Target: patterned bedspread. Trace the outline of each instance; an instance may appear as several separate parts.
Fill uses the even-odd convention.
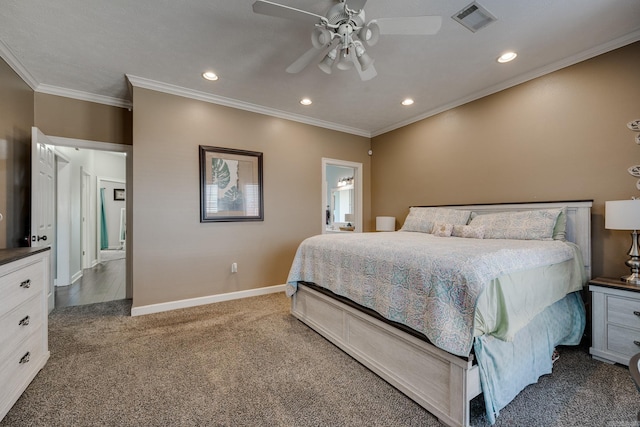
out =
[[[468,356],[472,348],[474,315],[477,299],[489,281],[502,275],[563,262],[573,258],[574,252],[571,246],[561,241],[506,240],[502,239],[469,239],[450,237],[437,237],[427,233],[401,232],[385,233],[348,233],[319,235],[307,239],[299,246],[287,280],[287,295],[291,296],[296,292],[298,280],[312,282],[373,310],[390,320],[406,325],[426,335],[434,345],[456,355]]]

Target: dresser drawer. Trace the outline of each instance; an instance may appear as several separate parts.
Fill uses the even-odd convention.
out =
[[[35,332],[17,346],[7,358],[0,363],[0,390],[0,402],[4,403],[7,398],[19,389],[21,394],[27,384],[42,366],[43,359],[46,355],[47,350],[44,347],[42,336],[42,328],[38,328]]]
[[[17,344],[21,342],[42,325],[43,317],[43,303],[41,295],[36,295],[4,315],[0,319],[0,360],[5,360],[9,353],[15,349]]]
[[[640,329],[640,299],[630,298],[608,295],[607,298],[607,321],[609,322]]]
[[[627,328],[613,324],[609,324],[607,328],[607,350],[618,353],[630,357],[639,352],[640,352],[640,330],[636,329]]]
[[[43,282],[43,274],[44,268],[42,259],[39,261],[7,274],[0,277],[0,300],[3,302],[0,305],[0,316],[35,295],[42,295],[44,283]]]

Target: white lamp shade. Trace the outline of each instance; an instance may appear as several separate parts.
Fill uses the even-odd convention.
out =
[[[359,38],[369,46],[374,46],[379,39],[380,31],[378,24],[373,22],[366,25],[359,31]]]
[[[605,229],[626,230],[640,230],[640,199],[635,200],[631,200],[609,201],[605,202]]]
[[[361,45],[356,45],[356,55],[357,59],[361,66],[362,71],[364,71],[368,69],[373,62],[373,59],[372,59]]]
[[[328,74],[331,74],[333,65],[336,59],[337,55],[337,49],[333,49],[328,53],[318,65],[319,68],[324,72]]]
[[[328,29],[322,28],[315,28],[311,36],[312,40],[312,44],[315,48],[320,49],[328,45],[331,41],[331,34]]]
[[[346,70],[350,70],[353,66],[354,65],[351,61],[349,57],[342,54],[342,52],[341,51],[337,64],[337,68],[344,71]]]
[[[395,231],[395,225],[396,219],[395,217],[385,216],[378,216],[380,217],[376,217],[376,231]]]

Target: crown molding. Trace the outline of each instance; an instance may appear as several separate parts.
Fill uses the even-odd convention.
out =
[[[100,95],[54,86],[39,83],[36,79],[19,60],[7,45],[0,39],[0,56],[34,92],[38,92],[70,98],[118,107],[131,109],[131,101]]]
[[[65,97],[85,101],[123,108],[130,109],[132,108],[132,103],[128,100],[95,94],[81,91],[44,84],[41,84],[36,87],[35,91],[41,93]]]
[[[185,88],[140,77],[127,74],[126,76],[133,87],[147,89],[169,94],[202,101],[252,112],[284,119],[328,129],[370,138],[372,133],[365,130],[351,127],[331,122],[324,121],[305,116],[250,103]]]
[[[13,53],[9,47],[0,39],[0,55],[5,61],[19,76],[34,92],[39,84],[35,78],[18,59]]]
[[[411,124],[465,104],[504,90],[534,79],[584,61],[622,47],[640,40],[640,30],[613,40],[609,42],[587,50],[527,73],[459,99],[426,112],[420,115],[384,128],[376,130],[371,132],[371,137],[378,136],[391,131]]]

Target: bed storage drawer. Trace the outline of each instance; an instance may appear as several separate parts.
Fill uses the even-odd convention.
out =
[[[469,422],[468,405],[461,405],[481,393],[478,367],[468,360],[455,356],[386,323],[363,314],[359,310],[304,286],[298,286],[298,290],[293,296],[291,312],[295,316],[378,375],[435,415],[446,425],[467,426]]]

